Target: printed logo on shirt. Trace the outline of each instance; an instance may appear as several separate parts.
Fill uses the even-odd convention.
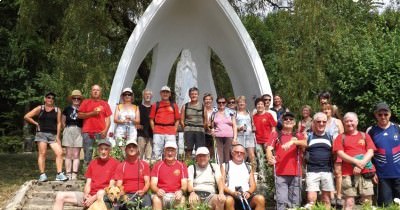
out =
[[[394,141],[398,141],[399,140],[398,135],[399,134],[394,134],[393,139],[394,137]]]
[[[266,123],[268,121],[266,119],[262,119],[262,123]]]
[[[181,172],[179,171],[181,170],[177,169],[172,173],[176,176],[179,176]]]
[[[358,142],[359,145],[364,146],[365,144],[365,140],[364,139],[360,139]]]

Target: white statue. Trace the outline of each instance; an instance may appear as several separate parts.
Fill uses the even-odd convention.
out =
[[[176,102],[179,108],[180,108],[186,103],[190,101],[190,99],[188,93],[189,89],[193,87],[198,87],[197,82],[197,71],[196,66],[192,59],[190,50],[188,49],[184,49],[181,54],[181,56],[180,60],[177,65],[175,84]]]

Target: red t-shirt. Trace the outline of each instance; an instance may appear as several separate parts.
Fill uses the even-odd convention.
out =
[[[265,114],[258,114],[256,113],[253,117],[253,121],[256,128],[255,134],[256,138],[257,144],[264,144],[268,142],[273,126],[274,128],[277,124],[277,122],[276,122],[271,114],[267,112],[263,113]]]
[[[343,146],[342,136],[343,135],[339,134],[334,141],[333,152],[336,153],[341,150],[345,152],[348,155],[354,157],[357,155],[364,154],[366,153],[368,149],[373,149],[375,152],[376,148],[370,136],[366,133],[365,135],[365,139],[363,139],[361,132],[356,133],[358,134],[353,135],[349,135],[345,134],[345,138]],[[353,175],[353,165],[343,160],[342,163],[342,175]]]
[[[277,140],[278,136],[278,132],[272,132],[270,136],[268,143],[267,141],[268,146],[272,146],[274,148],[276,155],[275,154],[276,162],[276,174],[280,176],[297,176],[302,174],[301,169],[302,171],[302,150],[293,144],[289,149],[285,151],[281,146],[286,143],[290,141],[293,136],[292,134],[282,134],[281,139]],[[304,140],[305,138],[302,133],[296,133],[297,140]]]
[[[116,170],[113,178],[116,180],[122,180],[123,182],[123,186],[126,193],[134,193],[138,191],[139,190],[143,189],[144,185],[145,185],[144,176],[146,176],[150,177],[150,168],[148,163],[144,161],[141,160],[139,165],[138,166],[139,161],[131,162],[129,162],[125,161],[119,164]]]
[[[98,192],[96,191],[103,189],[108,186],[110,181],[114,174],[115,170],[119,163],[120,162],[115,159],[111,157],[108,160],[104,161],[99,158],[95,159],[91,161],[85,174],[86,179],[87,178],[91,178],[91,189],[89,194],[94,195]]]
[[[176,133],[174,123],[175,125],[175,121],[180,119],[180,115],[179,112],[178,107],[175,102],[173,105],[174,109],[171,106],[170,102],[168,101],[160,101],[159,103],[159,107],[156,115],[156,102],[152,105],[150,113],[149,118],[154,120],[154,128],[153,133],[156,134],[162,134],[175,135]]]
[[[181,179],[188,178],[188,171],[187,166],[183,163],[179,161],[176,161],[175,164],[170,166],[165,163],[165,161],[161,160],[155,164],[151,172],[151,177],[156,177],[158,178],[158,182],[157,187],[164,190],[164,191],[168,193],[175,192],[181,189]]]
[[[99,115],[97,116],[90,117],[86,119],[83,120],[83,123],[82,132],[89,133],[98,133],[104,130],[106,125],[105,122],[105,118],[111,116],[112,112],[109,105],[106,101],[102,100],[85,99],[82,103],[79,108],[79,112],[85,112],[83,113],[91,112],[95,110],[98,106],[101,110]]]

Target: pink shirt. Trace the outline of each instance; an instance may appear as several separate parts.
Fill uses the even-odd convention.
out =
[[[222,114],[218,112],[215,115],[214,119],[215,129],[215,136],[218,137],[228,137],[232,138],[233,136],[232,117],[228,115]]]

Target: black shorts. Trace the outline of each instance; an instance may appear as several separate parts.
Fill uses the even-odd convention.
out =
[[[243,201],[244,203],[245,209],[243,209],[243,206],[241,200],[238,198],[234,197],[235,203],[235,210],[246,210],[248,209],[247,207],[247,203],[246,205],[245,201]],[[251,201],[254,197],[256,194],[254,193],[253,192],[247,200],[249,205],[250,205]]]
[[[213,138],[212,135],[206,134],[205,135],[205,146],[208,148],[210,148],[214,146]]]
[[[197,149],[197,148],[206,146],[205,145],[205,136],[204,132],[194,131],[186,131],[185,133],[184,131],[185,149],[186,150],[193,150],[193,148]]]

